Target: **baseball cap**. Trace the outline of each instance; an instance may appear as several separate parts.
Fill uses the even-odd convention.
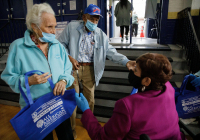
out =
[[[100,15],[101,11],[99,7],[93,4],[91,4],[85,9],[84,14],[94,15],[98,15],[102,17],[103,17],[101,14]]]

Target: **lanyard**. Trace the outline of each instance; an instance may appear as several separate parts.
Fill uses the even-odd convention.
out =
[[[83,93],[83,87],[81,82],[79,78],[78,70],[76,70],[77,77],[79,85],[79,96],[80,98],[80,93],[84,94]]]

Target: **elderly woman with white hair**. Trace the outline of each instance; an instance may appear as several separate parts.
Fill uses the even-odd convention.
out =
[[[25,82],[24,73],[34,70],[39,70],[45,72],[45,73],[41,75],[35,74],[29,77],[28,80],[30,88],[31,95],[34,100],[52,91],[49,84],[46,80],[51,77],[55,86],[54,90],[53,92],[55,96],[61,94],[63,95],[66,89],[71,86],[74,80],[73,76],[71,74],[72,69],[72,65],[68,57],[68,55],[64,47],[55,38],[55,28],[56,24],[55,14],[52,8],[46,3],[42,4],[35,4],[32,8],[28,13],[26,17],[26,24],[28,29],[25,32],[24,37],[16,40],[10,45],[8,58],[6,67],[1,75],[1,77],[11,88],[15,93],[20,93],[19,87],[19,80],[20,80],[23,90],[25,90]],[[59,140],[69,140],[74,139],[71,127],[70,119],[68,119],[62,123],[55,129],[57,136]],[[20,94],[20,98],[19,103],[22,109],[26,104],[21,94]],[[51,132],[45,139],[50,140],[54,138]]]

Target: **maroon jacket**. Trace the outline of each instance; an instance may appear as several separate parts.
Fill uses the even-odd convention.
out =
[[[140,134],[146,134],[153,140],[159,140],[163,139],[174,140],[182,140],[181,135],[182,135],[179,128],[178,121],[179,121],[178,116],[176,109],[175,102],[175,93],[174,89],[169,82],[167,82],[165,91],[162,94],[161,91],[155,91],[151,90],[149,91],[141,92],[131,95],[119,100],[116,102],[112,117],[109,120],[102,128],[93,114],[89,109],[84,112],[81,120],[85,128],[87,129],[88,133],[92,140],[128,140],[139,139]]]

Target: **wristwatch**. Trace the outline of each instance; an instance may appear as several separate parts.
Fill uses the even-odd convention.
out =
[[[59,80],[65,82],[66,86],[67,85],[67,81],[64,79]]]

